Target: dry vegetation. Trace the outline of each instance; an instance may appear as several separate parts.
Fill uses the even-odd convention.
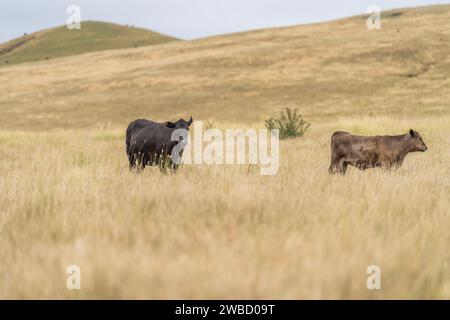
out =
[[[445,6],[409,11],[384,19],[382,31],[367,31],[362,17],[322,24],[262,31],[134,49],[88,54],[51,61],[0,68],[0,129],[0,298],[441,298],[450,298],[449,245],[450,140],[449,83],[450,63],[450,8]],[[303,138],[282,141],[280,170],[277,176],[260,176],[257,168],[245,166],[184,166],[177,174],[162,175],[156,168],[137,175],[128,171],[123,135],[127,123],[137,117],[169,119],[192,115],[197,119],[213,119],[219,127],[263,127],[263,119],[273,115],[293,104],[314,124]],[[347,177],[328,176],[330,134],[337,128],[361,134],[404,134],[411,127],[421,133],[430,149],[425,153],[409,155],[400,171],[373,170],[362,173],[351,168]],[[82,269],[82,291],[69,291],[66,287],[66,266],[77,263]],[[382,290],[369,291],[366,287],[366,267],[373,264],[382,267]]]
[[[175,175],[161,175],[156,168],[139,175],[128,172],[121,131],[71,131],[63,133],[4,133],[0,135],[0,152],[2,159],[0,167],[0,243],[0,296],[4,298],[331,298],[448,298],[450,294],[448,213],[450,181],[448,120],[427,119],[396,122],[390,119],[372,118],[338,122],[332,125],[316,126],[305,138],[283,142],[281,167],[277,176],[260,176],[257,168],[226,166],[185,166]],[[406,128],[411,124],[422,131],[430,148],[428,153],[410,155],[401,169],[395,172],[351,170],[345,178],[328,176],[329,155],[328,134],[335,126],[368,133],[391,132],[394,127]],[[382,272],[382,291],[370,292],[366,287],[366,267],[372,264],[380,265]],[[66,290],[66,266],[77,263],[82,269],[82,291]]]
[[[306,118],[312,121],[332,121],[338,116],[354,116],[387,114],[397,117],[447,114],[450,97],[450,6],[440,6],[406,11],[401,15],[383,19],[381,31],[367,30],[365,18],[361,16],[328,23],[251,32],[191,41],[178,41],[162,45],[85,54],[67,58],[0,68],[0,118],[9,120],[0,122],[0,128],[16,129],[93,128],[100,121],[110,121],[113,126],[124,127],[131,121],[142,116],[163,119],[193,116],[199,118],[221,121],[243,122],[262,121],[288,107],[297,107]]]

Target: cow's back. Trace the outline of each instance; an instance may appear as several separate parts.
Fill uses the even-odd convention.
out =
[[[342,131],[337,131],[336,133],[335,131],[331,137],[331,144],[332,148],[342,144],[346,144],[351,142],[353,136],[351,133]]]
[[[350,133],[346,132],[336,132],[331,139],[331,144],[332,158],[336,159],[338,158],[355,159],[372,162],[377,160],[379,156],[380,148],[380,136],[364,136],[354,135]]]
[[[127,152],[129,155],[137,152],[142,153],[160,154],[162,150],[168,148],[171,140],[172,129],[168,128],[164,123],[160,123],[144,119],[139,119],[129,124],[126,136]]]
[[[138,132],[138,131],[148,127],[153,127],[159,124],[156,122],[144,119],[137,119],[129,124],[129,125],[126,132],[127,140],[134,134]]]

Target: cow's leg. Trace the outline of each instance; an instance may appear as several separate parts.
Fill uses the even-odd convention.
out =
[[[335,174],[340,172],[340,158],[332,155],[331,159],[331,163],[329,169],[329,174]]]
[[[139,154],[130,154],[128,155],[129,161],[129,167],[130,171],[135,169],[139,170],[139,168],[141,161],[141,155]]]
[[[167,170],[176,170],[175,166],[176,166],[173,162],[169,154],[164,154],[160,156],[159,167],[162,172],[167,173]]]
[[[145,161],[146,166],[152,167],[153,166],[157,165],[157,155],[152,153],[148,153],[146,156]]]
[[[332,174],[340,174],[345,175],[348,165],[349,164],[348,159],[347,159],[343,157],[339,158],[333,158],[329,169],[329,173]]]
[[[129,169],[131,170],[135,169],[139,166],[140,158],[141,155],[140,152],[136,152],[136,150],[135,146],[136,142],[130,143],[132,142],[128,141],[129,137],[127,136],[126,148],[127,154],[129,161]]]
[[[339,173],[342,173],[340,174],[345,175],[347,170],[348,166],[349,163],[347,159],[343,158],[341,158],[339,162]]]
[[[398,162],[394,163],[391,167],[391,169],[396,170],[397,170],[402,166],[402,162]]]
[[[146,162],[145,155],[140,153],[134,156],[134,165],[132,165],[136,168],[137,172],[141,172],[145,167],[146,166]]]
[[[332,163],[329,168],[329,174],[336,174],[340,172],[339,163],[335,164],[337,163]]]
[[[362,171],[364,171],[369,168],[370,168],[370,163],[368,163],[364,161],[358,160],[360,161],[355,161],[354,166],[358,169]]]
[[[128,154],[129,163],[129,167],[130,171],[136,168],[137,159],[136,158],[134,154]]]
[[[170,165],[171,169],[175,172],[177,171],[179,167],[179,163],[181,159],[181,152],[180,154],[180,158],[178,159],[178,163],[176,163],[173,161],[171,156],[169,157]]]
[[[171,167],[174,172],[175,173],[178,169],[179,165],[175,163],[171,160],[170,161]]]
[[[380,165],[390,171],[394,171],[400,168],[402,165],[403,160],[399,161],[387,162],[382,163],[382,165]]]

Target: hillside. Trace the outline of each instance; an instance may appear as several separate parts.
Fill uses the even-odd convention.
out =
[[[422,117],[428,115],[448,115],[450,100],[450,5],[398,10],[382,13],[382,30],[367,30],[365,15],[324,23],[264,30],[213,37],[194,41],[177,41],[161,45],[91,53],[59,59],[0,68],[0,81],[2,85],[0,100],[0,128],[17,130],[93,127],[100,123],[111,123],[112,126],[122,128],[135,118],[170,119],[192,115],[196,119],[209,119],[224,122],[257,123],[287,106],[296,107],[311,120],[353,116],[393,115],[398,118]]]
[[[163,43],[175,40],[174,38],[144,29],[102,22],[94,22],[88,21],[82,23],[80,30],[69,30],[66,26],[62,26],[30,34],[28,34],[0,45],[0,67],[5,65],[33,61],[45,60],[90,52],[114,49],[130,48],[137,46],[144,46]]]

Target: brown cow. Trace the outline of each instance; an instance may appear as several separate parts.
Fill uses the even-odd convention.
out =
[[[330,175],[335,173],[345,174],[349,164],[361,170],[365,170],[369,168],[380,167],[390,169],[397,168],[401,166],[405,157],[408,153],[420,151],[425,152],[427,148],[420,134],[412,129],[407,134],[395,136],[359,136],[353,135],[347,132],[335,132],[331,138],[331,164],[329,170]]]

